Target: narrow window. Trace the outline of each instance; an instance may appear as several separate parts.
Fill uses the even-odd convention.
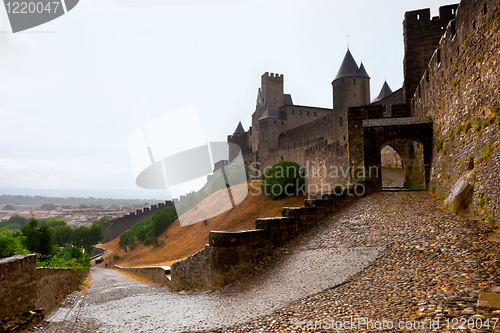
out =
[[[486,15],[488,11],[487,7],[487,3],[485,3],[484,6],[484,15]]]
[[[476,24],[474,19],[473,24],[473,30],[477,29],[476,28]]]
[[[291,113],[294,114],[294,110],[292,108]]]
[[[284,122],[282,120],[281,125],[284,125]]]
[[[343,119],[344,118],[340,117],[340,126],[343,126]]]
[[[426,81],[428,84],[430,80],[429,77],[429,70],[427,70],[426,73]]]
[[[437,55],[438,67],[441,63],[441,60],[440,49],[438,49],[437,51]]]
[[[314,112],[314,116],[316,117],[317,116],[317,112]]]
[[[418,20],[420,20],[420,16],[418,13],[416,16],[417,21]]]
[[[353,79],[353,85],[356,85],[356,79]]]
[[[309,111],[306,111],[306,115],[309,116]]]
[[[276,125],[276,121],[274,121],[275,126]]]

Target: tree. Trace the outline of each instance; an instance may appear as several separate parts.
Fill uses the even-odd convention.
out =
[[[0,228],[2,227],[6,227],[12,224],[16,224],[22,227],[28,223],[28,219],[20,216],[18,215],[14,215],[9,218],[10,219],[2,220],[0,223]]]
[[[43,256],[47,256],[51,254],[53,244],[51,232],[51,228],[47,224],[45,220],[39,228],[38,223],[38,219],[34,218],[30,218],[28,224],[21,227],[21,231],[24,237],[24,244],[27,249],[32,252],[38,253]]]
[[[73,230],[73,245],[76,247],[84,247],[86,251],[90,253],[90,252],[95,245],[101,242],[104,237],[104,233],[101,224],[94,224],[89,228],[85,226],[82,226]]]
[[[53,229],[53,239],[55,244],[61,247],[67,246],[72,244],[73,229],[69,226],[66,225],[62,226],[58,226]]]
[[[45,203],[40,206],[40,210],[45,211],[49,211],[56,210],[57,206],[57,205],[49,203]]]
[[[90,207],[85,204],[80,204],[79,207],[81,209],[86,209]]]
[[[61,219],[52,218],[46,221],[47,223],[50,227],[67,226],[67,224],[65,220]]]
[[[3,210],[15,210],[15,208],[12,204],[8,204],[4,206]]]
[[[28,254],[29,252],[23,245],[23,237],[17,234],[10,234],[7,228],[0,228],[0,258],[3,258],[19,254]]]

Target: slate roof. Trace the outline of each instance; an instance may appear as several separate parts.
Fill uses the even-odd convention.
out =
[[[337,74],[334,81],[341,78],[354,77],[366,78],[370,78],[363,64],[359,67],[358,66],[351,53],[348,49],[344,58]]]
[[[376,102],[392,94],[393,92],[386,81],[385,81],[383,85],[379,94],[371,103]]]
[[[235,130],[233,134],[240,134],[245,133],[245,132],[241,123],[241,121],[240,121]]]
[[[268,119],[274,119],[283,120],[287,120],[287,117],[284,111],[279,109],[269,108],[268,107],[259,120]]]
[[[284,100],[283,105],[293,105],[293,103],[292,98],[290,94],[284,94]]]
[[[361,63],[358,74],[359,77],[369,78],[370,79],[369,75],[368,75],[364,66],[362,62]]]
[[[342,78],[349,77],[358,77],[359,68],[356,63],[350,51],[348,49],[344,58],[337,74],[335,78],[335,80]]]

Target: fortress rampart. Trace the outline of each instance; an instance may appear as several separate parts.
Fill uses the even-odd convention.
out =
[[[463,0],[456,12],[456,19],[448,24],[439,42],[439,47],[434,51],[410,101],[413,115],[432,117],[434,124],[434,144],[430,185],[441,197],[446,197],[453,186],[465,172],[472,169],[475,173],[474,192],[469,206],[476,213],[489,216],[496,219],[500,218],[500,87],[500,0]]]
[[[134,213],[130,213],[120,218],[114,219],[108,221],[103,223],[103,229],[105,237],[102,242],[103,243],[107,242],[116,238],[122,233],[132,227],[133,225],[141,220],[146,219],[153,215],[157,211],[162,209],[166,207],[171,207],[175,204],[169,200],[164,203],[158,203],[157,205],[153,205],[149,208],[139,209]]]

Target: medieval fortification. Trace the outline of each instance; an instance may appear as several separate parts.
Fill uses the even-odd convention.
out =
[[[233,134],[228,136],[228,142],[236,143],[240,147],[247,167],[255,175],[283,159],[297,162],[306,168],[306,188],[326,193],[336,184],[354,184],[362,180],[358,172],[331,172],[333,168],[344,171],[359,168],[381,170],[381,152],[388,145],[400,155],[405,173],[405,184],[425,187],[444,198],[449,194],[452,187],[466,172],[471,170],[473,191],[469,198],[471,211],[497,219],[500,215],[499,197],[500,184],[499,179],[500,167],[499,54],[500,0],[464,0],[459,4],[440,6],[439,16],[431,17],[429,8],[405,13],[403,28],[405,54],[403,62],[404,80],[403,87],[393,92],[385,82],[377,98],[370,99],[370,78],[363,64],[358,65],[348,50],[332,83],[332,109],[293,104],[291,95],[284,93],[284,75],[266,73],[262,76],[251,127],[245,132],[240,122]],[[377,189],[381,189],[381,175],[374,173],[361,176]]]

